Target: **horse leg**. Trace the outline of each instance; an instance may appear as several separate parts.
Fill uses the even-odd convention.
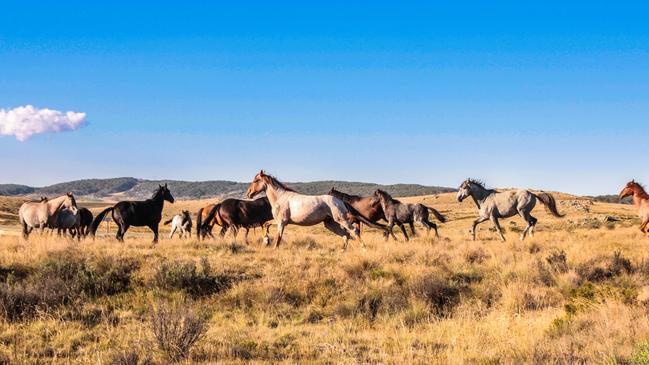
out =
[[[285,223],[283,222],[279,222],[277,225],[277,235],[276,242],[274,247],[277,248],[278,248],[281,242],[282,236],[283,236],[283,232],[285,227]]]
[[[158,223],[155,223],[149,226],[149,228],[153,231],[154,235],[154,240],[153,238],[152,244],[157,244],[158,242]]]
[[[227,233],[227,231],[229,227],[227,225],[223,225],[220,231],[219,236],[222,238],[224,238],[226,233]],[[213,235],[212,238],[214,238]]]
[[[647,233],[646,232],[645,229],[649,223],[649,216],[647,219],[646,217],[642,223],[641,222],[640,229],[643,234]]]
[[[344,242],[341,251],[346,251],[348,246],[348,241],[351,237],[349,233],[338,223],[331,218],[328,218],[323,222],[326,229],[337,235],[342,237]]]
[[[472,233],[473,241],[477,240],[476,239],[476,229],[477,225],[489,219],[488,217],[483,217],[481,216],[474,221],[473,224],[471,232]]]
[[[409,222],[410,229],[412,233],[412,237],[416,237],[417,235],[416,230],[415,232],[414,222]]]
[[[176,226],[174,225],[173,224],[171,231],[169,235],[169,239],[172,239],[174,234],[176,230]]]
[[[403,233],[405,237],[405,240],[408,241],[409,241],[409,238],[404,225],[402,223],[398,223],[398,225]]]
[[[23,232],[22,230],[23,237],[26,241],[28,238],[29,234],[31,231],[30,227],[28,226],[26,222],[23,222]]]
[[[504,242],[506,241],[505,237],[503,233],[497,217],[495,216],[493,216],[490,218],[494,225],[498,234],[499,235],[501,240]]]
[[[427,229],[427,235],[430,231],[430,229],[433,229],[435,233],[435,237],[439,237],[438,230],[438,226],[433,222],[431,222],[427,220],[422,220],[421,222]]]
[[[130,226],[125,223],[121,225],[119,231],[119,236],[118,240],[121,242],[124,242],[124,238],[125,234],[129,228],[129,227]]]
[[[249,245],[248,235],[249,233],[249,228],[247,227],[245,227],[244,241],[246,245]]]
[[[264,225],[265,233],[264,238],[263,236],[263,241],[266,246],[268,246],[270,243],[269,231],[271,224],[269,223]]]

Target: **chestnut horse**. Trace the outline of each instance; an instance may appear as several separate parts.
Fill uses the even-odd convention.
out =
[[[221,203],[216,203],[212,204],[209,204],[206,206],[199,209],[197,213],[196,229],[197,241],[203,239],[207,236],[214,238],[212,232],[214,225],[222,226],[221,232],[221,236],[223,236],[229,227],[223,222],[220,215],[213,215],[213,219],[207,220],[209,214],[215,207],[220,206]]]
[[[377,222],[382,219],[387,221],[379,198],[372,196],[368,196],[366,197],[348,194],[338,191],[333,186],[327,194],[337,198],[352,206],[355,209],[364,217],[375,224],[383,226]],[[360,232],[362,226],[360,221],[356,221],[355,224],[357,224]],[[385,235],[386,241],[389,237],[389,233]],[[396,241],[396,238],[392,232],[392,236]]]
[[[633,200],[634,204],[638,210],[638,213],[641,220],[640,230],[644,233],[647,233],[649,230],[645,230],[649,224],[649,194],[646,193],[642,185],[641,185],[633,180],[628,182],[624,188],[619,194],[620,200],[628,196],[633,196]]]

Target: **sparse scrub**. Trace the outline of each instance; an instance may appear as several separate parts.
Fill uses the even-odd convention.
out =
[[[172,362],[176,362],[187,358],[191,349],[199,340],[203,338],[207,329],[205,319],[186,307],[186,303],[178,305],[159,304],[155,307],[151,308],[150,317],[151,329],[154,335],[155,340],[158,346]]]

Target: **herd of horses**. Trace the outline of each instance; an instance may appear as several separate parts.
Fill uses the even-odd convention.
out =
[[[397,239],[392,229],[397,225],[407,241],[410,237],[405,229],[408,225],[412,236],[416,236],[415,223],[424,227],[428,232],[432,229],[438,237],[438,226],[430,220],[430,213],[440,222],[446,222],[446,217],[434,208],[421,204],[408,204],[395,199],[388,193],[379,189],[370,196],[357,196],[338,191],[333,188],[325,195],[307,195],[297,192],[262,170],[255,176],[246,193],[247,199],[230,198],[201,208],[196,216],[196,234],[198,240],[213,236],[212,231],[215,225],[221,227],[219,234],[223,237],[230,229],[236,238],[239,229],[245,229],[245,242],[248,243],[248,233],[251,228],[262,227],[265,245],[270,245],[269,226],[274,223],[278,228],[274,247],[280,246],[286,225],[312,226],[323,222],[325,228],[344,239],[343,250],[347,249],[349,239],[357,240],[364,250],[365,246],[361,233],[363,225],[383,231],[384,239]],[[43,198],[38,202],[26,202],[20,207],[19,216],[24,238],[28,238],[33,229],[58,229],[59,234],[68,231],[79,239],[88,235],[94,237],[99,226],[109,213],[117,226],[116,239],[121,242],[130,226],[149,227],[154,235],[153,243],[157,243],[159,226],[165,201],[175,203],[167,184],[159,186],[151,198],[143,201],[122,201],[103,210],[95,218],[86,208],[78,208],[73,194],[69,193],[52,199]],[[472,238],[476,240],[476,226],[490,219],[500,239],[506,241],[498,220],[519,215],[528,224],[519,237],[522,241],[528,235],[533,236],[538,219],[530,214],[538,202],[544,205],[547,211],[555,217],[564,217],[557,209],[555,198],[550,194],[542,191],[535,193],[528,190],[514,190],[501,192],[486,188],[482,182],[472,179],[467,179],[458,187],[457,200],[461,202],[468,197],[472,198],[478,210],[478,217],[473,222],[471,230]],[[631,195],[641,218],[641,231],[645,234],[649,223],[649,196],[638,182],[630,181],[619,194],[620,199]],[[191,236],[192,224],[190,212],[185,210],[163,224],[172,224],[170,239],[177,230],[181,237]]]

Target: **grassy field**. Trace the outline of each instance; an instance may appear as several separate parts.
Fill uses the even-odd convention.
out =
[[[190,363],[461,364],[576,363],[649,364],[649,239],[640,234],[632,206],[600,203],[559,194],[560,210],[568,214],[565,219],[552,218],[538,206],[534,213],[540,220],[535,237],[520,243],[518,233],[524,226],[520,218],[502,221],[509,241],[500,243],[487,222],[480,226],[477,242],[469,241],[469,227],[477,212],[470,199],[459,205],[451,194],[403,200],[421,201],[442,211],[450,221],[440,226],[441,239],[428,238],[420,227],[420,237],[407,242],[383,241],[378,232],[365,232],[368,249],[364,254],[352,240],[348,253],[339,252],[342,241],[319,226],[308,228],[289,226],[285,232],[286,243],[277,250],[263,247],[257,230],[252,245],[234,244],[231,239],[202,242],[163,238],[155,248],[150,243],[151,235],[139,230],[122,244],[107,236],[78,243],[51,236],[33,236],[27,243],[14,234],[18,228],[5,211],[5,235],[0,236],[0,363],[85,364],[143,364]],[[165,217],[188,207],[194,213],[205,201],[188,201],[166,206]],[[15,209],[16,203],[0,199],[3,208]]]

